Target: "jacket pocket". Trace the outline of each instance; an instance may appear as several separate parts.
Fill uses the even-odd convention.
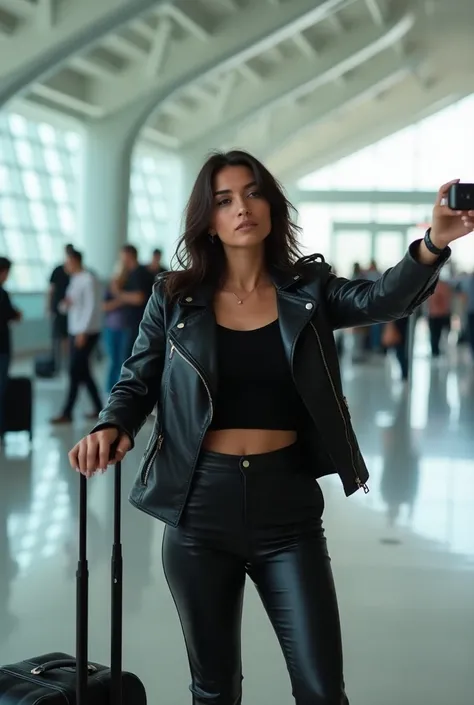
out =
[[[160,424],[155,424],[153,431],[146,448],[145,451],[140,468],[140,474],[141,484],[145,486],[147,485],[149,474],[156,458],[162,446],[164,435]]]

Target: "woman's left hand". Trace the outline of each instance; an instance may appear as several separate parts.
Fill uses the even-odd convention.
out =
[[[455,211],[449,208],[447,204],[448,193],[451,186],[460,182],[460,179],[456,179],[445,184],[439,189],[433,213],[430,237],[434,245],[442,249],[447,246],[452,242],[471,233],[474,229],[474,210],[466,211]]]

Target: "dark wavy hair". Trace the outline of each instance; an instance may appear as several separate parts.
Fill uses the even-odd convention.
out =
[[[234,150],[227,152],[213,152],[202,167],[197,177],[185,210],[185,223],[184,232],[179,241],[172,263],[172,269],[179,267],[179,271],[171,271],[166,277],[166,293],[173,299],[193,290],[195,286],[205,282],[215,288],[221,283],[226,263],[224,249],[218,237],[211,241],[209,230],[215,205],[214,192],[214,180],[217,173],[224,168],[230,166],[244,166],[251,170],[260,193],[270,204],[271,230],[265,241],[266,262],[269,269],[290,270],[301,255],[298,243],[300,229],[293,220],[296,210],[284,194],[283,188],[261,162],[245,151]]]

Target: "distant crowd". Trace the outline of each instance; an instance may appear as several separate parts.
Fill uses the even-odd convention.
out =
[[[54,376],[68,361],[69,387],[62,409],[50,422],[55,425],[71,423],[80,386],[87,388],[92,404],[91,419],[96,418],[103,406],[102,394],[95,380],[91,364],[93,354],[97,354],[99,345],[108,358],[108,370],[105,393],[109,392],[119,378],[122,364],[130,356],[147,301],[150,296],[156,276],[164,271],[161,249],[153,250],[151,262],[145,265],[139,262],[137,248],[128,244],[121,248],[119,258],[113,278],[104,286],[92,269],[85,267],[82,254],[71,245],[66,245],[64,261],[53,270],[50,278],[46,304],[46,313],[51,323],[51,352],[42,367],[50,372],[47,376]],[[12,355],[10,324],[21,320],[23,314],[14,307],[4,286],[13,263],[6,258],[0,257],[0,439],[3,435],[4,421],[4,402]]]
[[[434,292],[421,309],[417,312],[417,316],[424,315],[428,323],[431,352],[432,357],[436,359],[443,355],[447,349],[444,343],[457,322],[459,344],[467,344],[470,348],[474,360],[474,273],[456,272],[447,268],[443,272]],[[400,364],[402,379],[408,378],[408,319],[400,319],[391,326],[377,325],[366,328],[357,329],[354,333],[353,357],[356,362],[363,362],[372,354],[378,355],[387,353],[387,348],[393,348]],[[375,281],[383,274],[379,269],[376,261],[372,260],[366,269],[357,262],[353,266],[352,278]]]
[[[82,254],[71,245],[65,247],[65,261],[54,269],[50,277],[46,309],[51,322],[52,350],[48,364],[52,374],[57,373],[68,358],[69,388],[62,410],[50,421],[55,425],[71,423],[80,385],[85,386],[92,402],[91,418],[96,418],[103,405],[103,400],[91,368],[91,358],[99,345],[108,358],[108,370],[104,392],[108,394],[120,376],[122,364],[130,356],[144,310],[157,275],[167,270],[162,263],[162,253],[160,249],[153,250],[151,262],[145,265],[139,262],[137,250],[132,244],[122,246],[114,277],[104,286],[92,270],[84,266]],[[455,313],[460,324],[458,341],[469,345],[474,359],[474,273],[452,274],[439,280],[435,291],[422,310],[428,321],[432,357],[437,358],[443,354],[443,339],[451,331]],[[385,354],[390,347],[396,352],[403,380],[408,378],[408,319],[394,322],[391,331],[387,326],[377,325],[354,331],[352,355],[355,362],[362,362],[371,354]],[[13,264],[6,257],[0,257],[0,439],[4,423],[4,401],[12,354],[9,324],[22,320],[22,313],[13,306],[4,285]],[[382,275],[375,260],[365,268],[358,263],[354,264],[352,278],[374,281]],[[337,339],[340,353],[343,349],[343,339],[339,335]]]

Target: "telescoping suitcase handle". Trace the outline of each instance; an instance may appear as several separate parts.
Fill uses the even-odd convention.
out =
[[[79,556],[76,577],[76,671],[77,678],[76,689],[76,705],[87,705],[88,657],[88,592],[89,574],[87,556],[87,479],[81,473],[80,478],[79,522]],[[111,705],[122,705],[122,587],[123,565],[121,535],[121,462],[115,464],[114,477],[114,533],[111,564]]]

